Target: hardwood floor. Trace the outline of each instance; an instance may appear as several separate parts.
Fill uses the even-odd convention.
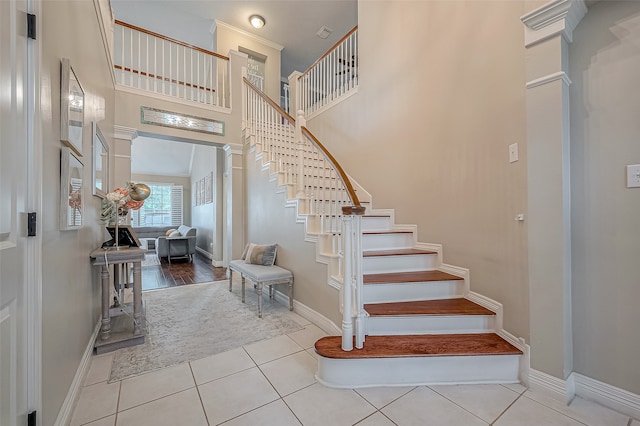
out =
[[[161,264],[156,266],[142,266],[142,286],[143,290],[147,290],[214,281],[222,280],[226,279],[226,268],[220,267],[214,267],[209,259],[199,254],[195,254],[191,263],[188,259],[172,260],[170,265],[166,259],[161,259]]]

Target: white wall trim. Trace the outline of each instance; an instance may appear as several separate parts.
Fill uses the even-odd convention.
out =
[[[575,391],[576,395],[588,399],[640,420],[640,395],[635,394],[619,388],[583,375],[574,372],[569,376],[575,381]]]
[[[231,144],[227,143],[229,144],[225,144],[223,148],[227,156],[236,155],[242,155],[243,153],[243,145],[241,144]],[[241,169],[244,167],[234,166],[232,167],[234,168]]]
[[[526,88],[530,89],[550,83],[558,80],[562,80],[566,86],[571,86],[572,82],[564,71],[558,71],[558,72],[541,77],[537,79],[532,80],[526,83]]]
[[[573,398],[573,394],[569,397],[567,385],[565,381],[540,371],[533,369],[529,369],[529,386],[534,389],[537,388],[544,390],[550,393],[552,397],[558,400],[563,401],[568,404]]]
[[[584,0],[554,0],[522,16],[521,20],[524,24],[525,46],[528,47],[535,44],[560,34],[569,42],[572,42],[572,35],[573,31],[587,12],[587,8],[585,4]]]
[[[119,125],[114,125],[114,138],[117,139],[132,141],[138,137],[138,133],[137,129]]]
[[[196,247],[196,251],[204,256],[210,260],[213,260],[213,254],[199,247]]]
[[[228,24],[219,20],[215,20],[214,23],[216,27],[224,27],[231,30],[235,31],[244,36],[257,41],[265,45],[280,51],[284,50],[284,46],[278,44],[274,42],[258,36]]]
[[[233,110],[229,107],[225,108],[220,106],[203,104],[196,101],[190,101],[175,97],[158,93],[146,91],[146,90],[129,87],[116,82],[115,89],[118,91],[146,97],[170,102],[200,109],[204,111],[208,114],[212,112],[217,112],[223,114],[231,114]]]
[[[358,92],[358,87],[353,88],[355,89],[350,90],[347,94],[341,95],[337,98],[327,104],[323,105],[323,106],[316,110],[307,117],[305,118],[309,121],[327,111],[346,100]]]
[[[471,301],[492,311],[496,313],[495,331],[502,330],[503,326],[503,306],[498,302],[483,295],[470,291],[469,291],[465,298]]]
[[[320,328],[327,333],[331,335],[341,335],[341,329],[333,322],[328,318],[302,303],[294,299],[294,312],[301,316]],[[278,290],[274,292],[276,301],[286,306],[289,306],[289,296]]]
[[[441,263],[439,269],[440,270],[447,273],[464,278],[465,284],[463,292],[464,296],[466,297],[471,293],[470,288],[470,271],[469,269],[456,266],[448,264]],[[441,261],[442,253],[442,249],[437,253],[439,253],[439,258]],[[502,323],[500,321],[500,326]]]
[[[73,410],[83,384],[85,378],[89,370],[94,347],[94,342],[100,330],[101,322],[99,319],[90,338],[71,385],[56,419],[54,426],[65,426],[69,424],[73,413]]]

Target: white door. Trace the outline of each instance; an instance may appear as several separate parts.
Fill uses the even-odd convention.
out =
[[[28,385],[34,363],[29,348],[33,349],[33,324],[29,323],[31,306],[27,301],[31,293],[29,281],[34,275],[34,265],[29,255],[32,241],[28,241],[26,224],[29,198],[33,189],[33,180],[29,181],[30,166],[27,162],[29,149],[33,149],[32,122],[33,101],[32,92],[33,82],[27,78],[28,73],[27,0],[0,0],[0,426],[27,425],[28,393],[32,391]]]

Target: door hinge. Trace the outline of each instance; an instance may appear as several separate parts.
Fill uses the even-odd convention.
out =
[[[36,39],[36,15],[27,13],[27,37],[34,40]]]
[[[32,236],[36,236],[36,231],[37,219],[36,212],[29,212],[28,214],[27,227],[27,236],[32,237]]]
[[[28,415],[27,422],[27,426],[36,426],[36,411],[31,411]]]

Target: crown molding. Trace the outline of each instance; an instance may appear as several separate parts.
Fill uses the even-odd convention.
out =
[[[587,8],[584,0],[554,0],[522,16],[520,20],[524,23],[525,47],[529,47],[535,44],[560,34],[569,42],[572,42],[572,35],[573,31],[587,12]]]
[[[219,27],[223,27],[234,31],[241,34],[246,37],[253,39],[261,43],[277,50],[282,51],[284,46],[278,44],[274,42],[253,34],[241,29],[237,28],[219,20],[215,20],[215,26],[219,28]]]
[[[132,141],[138,137],[138,133],[137,129],[118,125],[114,125],[114,139],[122,139]]]

